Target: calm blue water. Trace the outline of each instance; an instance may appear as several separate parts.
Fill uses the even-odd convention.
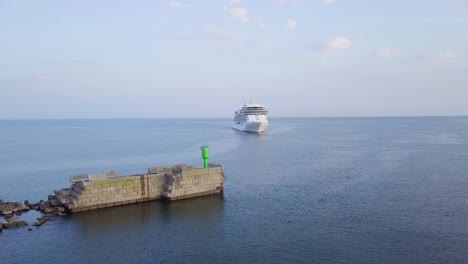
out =
[[[199,146],[206,143],[210,146],[211,161],[224,164],[227,177],[224,197],[215,196],[166,204],[158,201],[78,214],[56,220],[30,232],[26,229],[4,230],[0,235],[0,263],[193,263],[468,263],[468,118],[441,117],[437,118],[340,118],[272,119],[268,132],[263,135],[246,134],[230,129],[230,119],[57,120],[51,121],[0,121],[0,198],[7,200],[43,200],[56,189],[68,186],[69,174],[85,172],[92,173],[118,169],[123,173],[141,173],[149,166],[183,163],[202,165]],[[27,213],[23,218],[32,219]]]

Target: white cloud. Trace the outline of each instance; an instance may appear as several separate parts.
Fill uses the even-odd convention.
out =
[[[373,55],[378,58],[387,58],[394,57],[396,55],[396,51],[392,49],[388,48],[385,48],[378,51]]]
[[[346,37],[339,37],[329,41],[325,46],[325,51],[331,51],[331,52],[339,50],[346,49],[350,48],[352,45],[352,43],[350,39]]]
[[[325,0],[323,1],[325,5],[330,5],[334,4],[335,0]]]
[[[288,27],[292,29],[293,29],[297,26],[298,22],[295,20],[288,20],[287,23]]]
[[[265,22],[260,18],[258,18],[257,21],[257,25],[262,28],[266,28],[269,27],[269,24]]]
[[[240,0],[230,0],[228,1],[230,5],[233,5],[241,3],[240,2]]]
[[[249,20],[248,13],[247,9],[241,8],[235,7],[237,8],[226,7],[225,5],[224,10],[224,11],[228,12],[231,16],[238,19],[244,23],[248,23]]]
[[[178,9],[181,8],[186,7],[188,6],[183,3],[178,1],[172,0],[170,0],[167,5],[172,8]]]
[[[450,51],[445,51],[443,52],[438,52],[430,54],[429,59],[433,61],[440,62],[445,61],[449,61],[457,58],[456,54]]]

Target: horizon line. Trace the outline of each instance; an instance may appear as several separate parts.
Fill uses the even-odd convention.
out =
[[[136,119],[134,120],[143,119],[230,119],[233,117],[68,117],[70,118],[63,117],[57,118],[51,117],[53,118],[0,118],[0,121],[29,121],[52,120],[121,120]],[[420,118],[443,117],[468,117],[468,115],[396,115],[368,116],[362,115],[364,116],[270,116],[267,118],[274,118],[272,119],[281,118],[414,118],[418,117]]]

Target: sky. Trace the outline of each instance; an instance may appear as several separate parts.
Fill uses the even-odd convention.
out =
[[[178,118],[232,117],[235,110],[246,101],[252,100],[266,105],[272,117],[398,116],[468,115],[468,0],[292,0],[118,1],[0,0],[0,119],[97,118]]]

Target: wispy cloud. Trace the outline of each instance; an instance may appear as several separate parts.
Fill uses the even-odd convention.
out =
[[[294,29],[298,24],[299,23],[295,20],[288,20],[287,23],[287,25],[290,29]]]
[[[240,2],[240,0],[230,0],[227,2],[231,5],[239,4]]]
[[[392,57],[396,56],[396,51],[393,49],[389,48],[385,48],[378,51],[373,54],[374,57],[383,59]]]
[[[331,5],[335,3],[335,0],[323,0],[323,2],[324,4],[329,6],[330,5]]]
[[[347,49],[351,47],[352,46],[352,42],[349,38],[345,37],[338,37],[336,38],[331,40],[327,42],[323,50],[323,51],[328,52],[333,52],[335,51]]]
[[[438,62],[450,61],[456,59],[457,55],[454,52],[450,51],[445,51],[441,52],[437,52],[429,54],[427,58],[431,60],[431,61]]]
[[[170,0],[167,5],[168,6],[172,8],[177,9],[187,7],[189,6],[179,1],[171,0]]]
[[[225,5],[224,10],[224,11],[228,13],[233,17],[238,19],[244,23],[248,23],[249,21],[248,13],[247,9],[238,7],[226,7]]]

